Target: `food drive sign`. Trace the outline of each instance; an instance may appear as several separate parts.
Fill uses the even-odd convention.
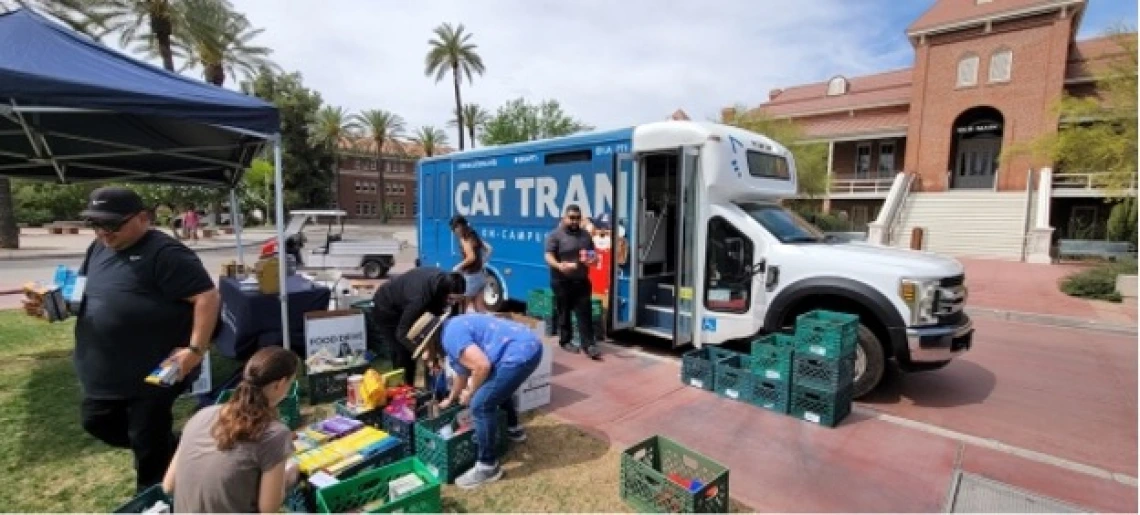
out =
[[[355,310],[309,312],[305,314],[305,335],[307,356],[313,356],[323,350],[326,355],[333,358],[348,358],[352,356],[363,356],[367,347],[364,314]]]
[[[581,173],[562,175],[522,176],[456,180],[453,197],[456,213],[471,217],[482,216],[530,219],[535,218],[560,218],[567,205],[574,204],[580,206],[584,217],[590,218],[612,208],[612,184],[609,173],[601,172],[590,175]]]

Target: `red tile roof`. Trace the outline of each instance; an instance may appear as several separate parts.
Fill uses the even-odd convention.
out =
[[[871,135],[891,131],[905,131],[908,125],[909,115],[907,110],[856,113],[856,116],[839,115],[801,119],[796,122],[806,139],[824,139],[845,136]]]
[[[1137,33],[1132,33],[1124,36],[1105,36],[1076,42],[1071,48],[1066,67],[1066,79],[1081,79],[1092,78],[1109,70],[1112,62],[1118,59],[1128,58],[1129,54],[1126,49],[1117,38],[1122,37],[1131,38],[1133,46],[1137,40]]]
[[[1039,7],[1043,8],[1052,6],[1059,7],[1065,4],[1079,3],[1083,5],[1086,0],[992,0],[980,4],[975,0],[937,0],[929,9],[907,28],[907,34],[923,32],[950,24],[961,23],[1006,13]]]
[[[390,140],[385,143],[382,154],[388,156],[415,158],[425,157],[425,153],[421,145],[409,140],[403,139],[399,140]],[[375,154],[375,141],[365,138],[343,138],[339,146],[341,151],[350,153]],[[452,148],[445,146],[439,146],[434,155],[441,155],[454,152]]]
[[[826,96],[828,81],[790,87],[786,89],[773,91],[771,100],[757,108],[763,113],[771,117],[801,116],[816,113],[866,107],[877,105],[889,105],[909,103],[911,96],[911,68],[870,75],[847,78],[849,84],[847,93],[833,96]]]

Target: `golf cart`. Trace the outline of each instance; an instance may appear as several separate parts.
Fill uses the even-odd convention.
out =
[[[343,241],[345,210],[295,210],[290,212],[291,218],[285,232],[288,247],[296,246],[300,251],[302,268],[317,269],[359,270],[364,277],[371,279],[383,278],[395,264],[395,256],[402,250],[403,243],[393,239],[371,239],[367,241]],[[317,224],[328,223],[322,246],[308,247],[304,229],[309,223]]]

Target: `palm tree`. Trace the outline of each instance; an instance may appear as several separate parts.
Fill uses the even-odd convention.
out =
[[[339,168],[340,148],[343,142],[351,142],[356,134],[357,124],[353,121],[348,112],[341,107],[325,105],[317,114],[314,120],[309,127],[310,141],[313,145],[329,148],[333,151],[335,157],[333,161],[334,172],[333,195],[339,209],[339,196],[337,192],[339,185]]]
[[[405,122],[399,115],[382,109],[365,110],[353,116],[353,120],[365,130],[372,143],[380,169],[378,187],[381,221],[388,222],[388,208],[386,198],[384,170],[380,165],[380,159],[384,152],[386,145],[390,143],[397,148],[401,147],[396,138],[402,135],[405,129]]]
[[[441,147],[447,144],[447,137],[445,132],[433,126],[424,126],[419,128],[416,132],[410,139],[421,147],[426,157],[431,157],[437,153]]]
[[[188,29],[199,12],[195,10],[183,9],[180,5],[186,0],[41,0],[53,14],[73,26],[87,27],[99,40],[114,32],[120,35],[120,46],[125,48],[132,42],[143,40],[148,47],[160,56],[165,70],[174,71],[173,37]],[[230,8],[229,0],[215,0]]]
[[[430,76],[434,74],[436,83],[440,82],[449,72],[453,79],[460,151],[465,148],[464,125],[460,87],[461,73],[466,76],[468,83],[472,82],[473,72],[481,75],[486,71],[482,59],[476,51],[477,45],[469,42],[472,35],[464,32],[464,27],[461,23],[455,28],[449,23],[445,23],[434,29],[435,39],[429,40],[429,51],[425,58],[425,75]]]
[[[236,79],[252,77],[263,67],[278,71],[278,67],[267,58],[273,51],[266,47],[251,45],[252,40],[262,33],[265,29],[254,29],[244,15],[233,11],[226,0],[180,0],[176,7],[182,12],[178,18],[185,20],[185,28],[174,33],[174,49],[184,60],[180,73],[195,65],[203,67],[203,79],[212,84],[222,86],[227,75]]]
[[[477,131],[481,132],[486,123],[490,120],[490,114],[483,108],[477,104],[471,103],[463,105],[462,113],[455,112],[456,116],[447,123],[449,127],[458,127],[461,119],[467,131],[472,148],[475,148],[476,134]]]

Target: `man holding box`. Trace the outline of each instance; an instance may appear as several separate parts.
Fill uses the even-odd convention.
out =
[[[149,212],[138,195],[128,188],[106,187],[95,190],[81,215],[95,231],[96,239],[89,247],[79,272],[75,364],[82,390],[81,421],[86,432],[110,445],[133,450],[138,491],[161,482],[177,444],[173,432],[172,405],[194,378],[208,348],[219,317],[220,295],[197,255],[177,240],[150,227]],[[157,366],[177,365],[172,386],[147,383],[147,377]]]

